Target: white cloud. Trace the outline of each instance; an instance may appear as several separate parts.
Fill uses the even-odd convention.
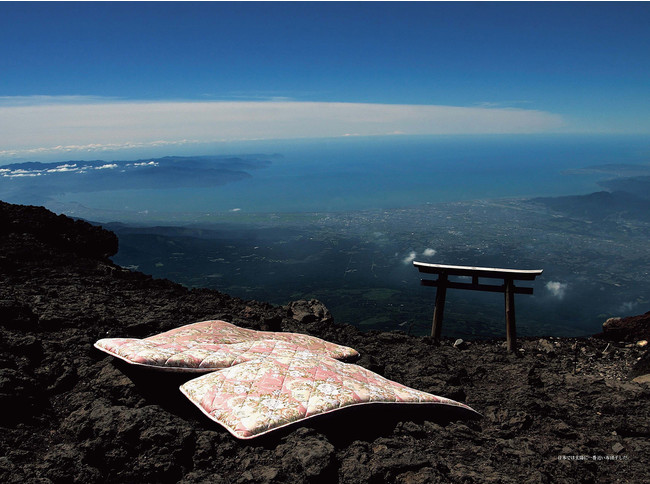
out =
[[[26,173],[8,172],[10,173],[3,172],[1,176],[9,178],[22,177],[35,177],[40,176],[43,174],[39,172],[33,173]]]
[[[417,255],[415,251],[411,251],[402,261],[405,265],[412,263],[415,259],[416,259]]]
[[[634,301],[629,301],[621,304],[619,308],[619,312],[627,314],[627,313],[631,313],[638,305],[638,302]]]
[[[431,257],[435,255],[438,252],[434,249],[430,248],[426,248],[423,252],[423,256],[427,257]]]
[[[95,167],[96,170],[110,169],[114,169],[118,167],[118,165],[116,164],[106,164],[99,166]]]
[[[75,96],[61,98],[37,96],[20,98],[0,98],[0,156],[7,156],[80,151],[97,151],[238,140],[342,137],[351,133],[362,136],[383,135],[398,133],[410,135],[443,134],[476,134],[533,133],[557,130],[563,126],[562,119],[557,115],[542,111],[506,108],[464,107],[429,105],[399,105],[354,103],[269,101],[263,102],[127,102]]]
[[[561,300],[564,298],[568,285],[564,283],[553,281],[549,281],[546,285],[547,290],[551,293],[551,295]]]
[[[15,169],[17,170],[13,170],[11,173],[15,175],[30,175],[33,173],[40,173],[44,170],[36,170],[32,171],[23,169]]]
[[[63,164],[65,165],[60,165],[55,168],[46,170],[48,173],[67,172],[71,172],[79,170],[79,169],[76,164]]]

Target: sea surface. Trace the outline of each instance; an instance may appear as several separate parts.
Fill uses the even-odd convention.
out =
[[[600,190],[597,181],[609,177],[599,173],[575,174],[571,170],[606,164],[648,164],[650,160],[650,140],[637,136],[561,136],[518,136],[384,137],[252,142],[187,147],[173,155],[221,154],[230,155],[257,153],[278,154],[268,167],[250,171],[248,178],[213,187],[119,190],[61,194],[56,198],[59,203],[79,203],[90,208],[113,210],[175,212],[315,212],[399,208],[439,202],[512,197],[525,197],[585,194]]]

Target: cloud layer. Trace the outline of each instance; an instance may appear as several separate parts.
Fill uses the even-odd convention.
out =
[[[440,134],[488,134],[533,133],[557,130],[564,124],[559,116],[546,112],[522,109],[423,105],[397,105],[352,103],[271,101],[261,102],[122,102],[83,97],[50,98],[37,96],[32,98],[0,98],[0,156],[10,156],[43,153],[111,150],[184,144],[263,139],[286,139],[400,134],[415,135]]]

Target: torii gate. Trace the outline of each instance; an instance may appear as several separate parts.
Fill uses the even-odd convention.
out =
[[[521,270],[464,266],[433,264],[414,261],[413,265],[418,268],[419,272],[429,274],[437,274],[438,278],[434,280],[422,279],[420,284],[437,288],[431,335],[436,342],[440,341],[444,308],[447,288],[495,292],[501,292],[505,294],[506,338],[508,351],[513,352],[516,347],[516,332],[514,294],[533,294],[533,287],[515,287],[514,280],[533,280],[544,271],[542,270]],[[479,283],[479,278],[501,279],[504,281],[502,285],[486,284]],[[448,276],[457,276],[472,277],[472,282],[465,282],[449,281]]]

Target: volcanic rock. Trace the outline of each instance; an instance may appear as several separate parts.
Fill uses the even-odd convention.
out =
[[[543,351],[537,338],[518,341],[524,352],[517,356],[507,355],[499,341],[475,341],[461,352],[447,339],[437,346],[428,338],[418,338],[399,332],[363,332],[335,321],[322,303],[302,300],[282,307],[234,298],[213,290],[191,289],[116,266],[108,257],[118,249],[116,236],[102,228],[51,213],[44,209],[0,203],[0,466],[0,482],[84,483],[181,482],[245,483],[376,482],[644,482],[650,457],[650,385],[628,381],[629,372],[646,350],[626,343],[642,339],[637,333],[619,342],[609,330],[608,339],[553,339],[553,353]],[[381,406],[363,406],[334,413],[248,441],[240,441],[209,420],[178,391],[178,386],[191,376],[158,373],[135,368],[93,349],[93,342],[104,337],[144,337],[185,324],[208,319],[223,319],[248,328],[303,332],[355,348],[362,354],[357,363],[413,388],[465,401],[485,416],[480,420],[465,420],[454,412],[416,406],[401,410],[387,410]]]
[[[603,332],[594,336],[596,337],[611,341],[626,341],[633,342],[650,339],[650,311],[642,315],[620,318],[611,318],[603,323]]]
[[[639,359],[634,366],[630,372],[629,377],[633,379],[646,375],[650,375],[650,351],[646,351]]]

